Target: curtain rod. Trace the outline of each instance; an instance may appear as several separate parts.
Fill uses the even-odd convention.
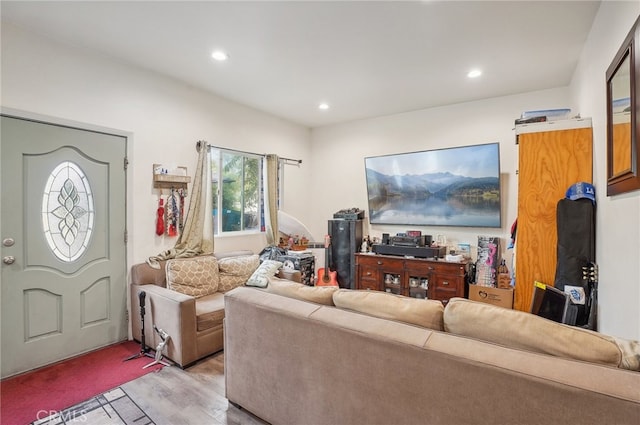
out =
[[[198,141],[196,144],[196,150],[199,152],[203,143],[207,148],[213,148],[228,151],[246,154],[255,155],[266,157],[266,154],[257,154],[253,152],[244,151],[235,149],[221,147],[215,146],[210,144],[205,141]],[[289,158],[279,157],[280,160],[297,164],[301,164],[303,160],[297,159],[293,159]]]

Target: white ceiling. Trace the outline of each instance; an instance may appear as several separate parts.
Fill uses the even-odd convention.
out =
[[[450,104],[568,85],[599,6],[599,1],[470,1],[372,1],[283,1],[200,1],[89,1],[61,2],[3,1],[0,7],[3,20],[73,45],[83,47],[173,77],[193,86],[303,125],[314,127]],[[210,55],[215,48],[225,49],[231,58],[225,63],[215,62]],[[482,68],[483,76],[472,80],[465,76],[471,68]],[[316,109],[320,102],[328,102],[332,107],[326,111]]]

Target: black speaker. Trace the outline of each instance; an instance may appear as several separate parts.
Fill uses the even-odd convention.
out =
[[[338,285],[342,288],[355,289],[355,253],[359,250],[363,240],[363,220],[338,220],[328,220],[328,233],[331,238],[331,242],[329,252],[329,269],[337,272]]]
[[[389,244],[389,234],[387,233],[383,233],[382,236],[382,244],[386,245]]]

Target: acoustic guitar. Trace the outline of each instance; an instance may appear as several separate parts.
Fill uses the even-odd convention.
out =
[[[318,278],[316,286],[338,286],[337,276],[337,272],[329,270],[329,258],[330,236],[326,234],[325,239],[325,268],[318,268]]]

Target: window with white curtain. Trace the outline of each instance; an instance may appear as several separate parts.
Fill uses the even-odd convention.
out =
[[[233,232],[247,232],[251,233],[264,231],[264,214],[262,190],[263,186],[262,165],[262,156],[253,154],[215,148],[210,148],[210,159],[212,175],[214,234],[218,235]]]

